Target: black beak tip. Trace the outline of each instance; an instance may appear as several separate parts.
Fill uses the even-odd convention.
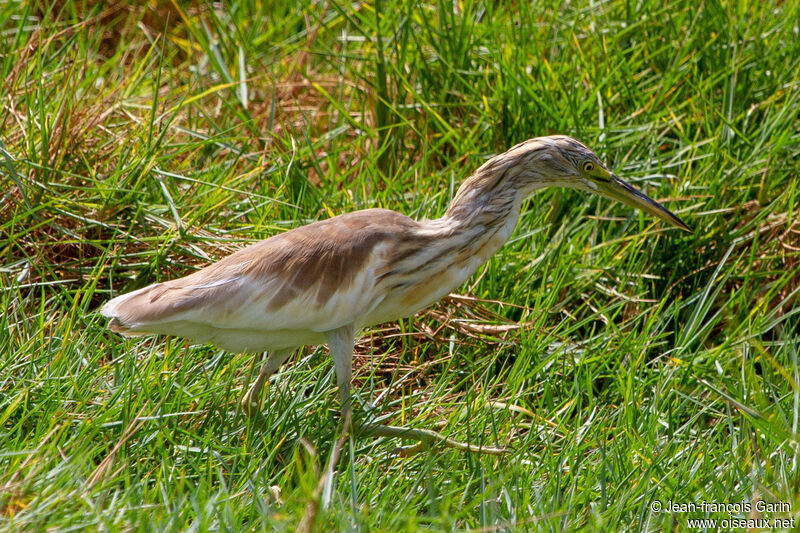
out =
[[[694,234],[694,230],[687,224],[682,220],[676,216],[675,215],[675,219],[678,224],[679,228],[690,234]]]

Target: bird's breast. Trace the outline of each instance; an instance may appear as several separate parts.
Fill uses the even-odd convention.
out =
[[[389,280],[389,286],[386,296],[377,307],[369,312],[359,321],[361,326],[369,326],[410,316],[424,309],[444,297],[466,281],[480,266],[485,260],[482,255],[475,253],[455,258],[437,269],[429,268],[422,268],[412,276],[406,276],[401,279]]]
[[[462,235],[461,241],[451,242],[447,247],[452,253],[441,255],[432,254],[430,261],[421,261],[413,271],[406,270],[383,281],[386,287],[385,296],[380,303],[362,316],[358,323],[361,327],[373,325],[410,316],[426,308],[451,292],[470,278],[507,240],[515,227],[516,217],[509,217],[501,225]]]
[[[463,282],[468,276],[451,269],[446,271],[430,274],[422,279],[404,281],[395,283],[388,291],[385,297],[377,307],[363,316],[359,322],[361,327],[374,325],[410,316],[416,313],[442,298]]]

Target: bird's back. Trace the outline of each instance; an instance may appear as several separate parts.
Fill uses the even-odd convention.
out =
[[[384,300],[386,290],[378,282],[390,267],[392,254],[420,225],[412,219],[394,211],[379,209],[369,209],[346,214],[291,230],[250,246],[186,277],[152,285],[110,300],[100,311],[112,320],[110,326],[113,330],[129,335],[160,333],[176,335],[238,351],[252,351],[296,346],[322,342],[321,333],[357,321]]]

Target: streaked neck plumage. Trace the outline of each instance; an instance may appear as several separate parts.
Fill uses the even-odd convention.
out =
[[[552,176],[539,172],[540,167],[547,168],[551,165],[540,165],[541,160],[547,160],[552,166],[551,146],[554,141],[550,138],[537,138],[524,142],[497,156],[493,157],[462,183],[443,218],[448,218],[459,224],[485,224],[491,226],[502,226],[506,218],[510,216],[517,220],[523,200],[537,189],[553,186],[576,186],[574,181]]]
[[[417,236],[430,238],[438,244],[428,252],[415,256],[415,269],[432,270],[449,265],[462,270],[463,274],[457,277],[466,279],[507,241],[517,224],[523,200],[536,189],[556,184],[545,177],[540,178],[520,172],[519,159],[533,157],[536,151],[526,150],[511,154],[507,153],[491,159],[462,183],[444,215],[438,219],[420,221]]]
[[[428,222],[432,225],[452,234],[463,233],[479,239],[489,239],[499,231],[508,238],[516,225],[520,214],[522,203],[531,193],[538,189],[550,186],[565,185],[544,175],[533,175],[522,171],[528,165],[520,165],[520,160],[532,160],[542,152],[537,147],[521,146],[506,153],[492,158],[462,183],[443,217]]]

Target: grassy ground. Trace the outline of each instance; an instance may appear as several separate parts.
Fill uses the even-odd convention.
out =
[[[400,458],[390,453],[400,442],[359,438],[345,447],[330,507],[318,514],[317,529],[378,531],[695,530],[691,518],[795,518],[800,510],[798,323],[800,280],[797,163],[800,147],[800,50],[798,2],[538,2],[509,6],[463,2],[221,2],[217,9],[167,1],[109,3],[71,0],[49,9],[44,2],[0,2],[0,195],[0,529],[13,531],[76,530],[292,530],[302,518],[336,434],[337,399],[331,362],[323,348],[304,348],[269,386],[263,419],[250,421],[237,411],[253,358],[164,338],[126,340],[108,331],[96,309],[111,295],[184,274],[249,242],[318,219],[365,207],[387,207],[421,218],[441,215],[458,183],[489,156],[534,135],[563,133],[582,138],[622,176],[674,210],[696,230],[692,235],[665,228],[631,209],[574,191],[546,190],[528,201],[515,236],[458,294],[417,317],[365,331],[357,347],[355,384],[362,408],[398,424],[437,429],[457,439],[511,447],[514,454],[497,458],[447,451]],[[668,503],[737,503],[729,512],[657,510]],[[761,513],[760,502],[785,502],[785,508]]]

